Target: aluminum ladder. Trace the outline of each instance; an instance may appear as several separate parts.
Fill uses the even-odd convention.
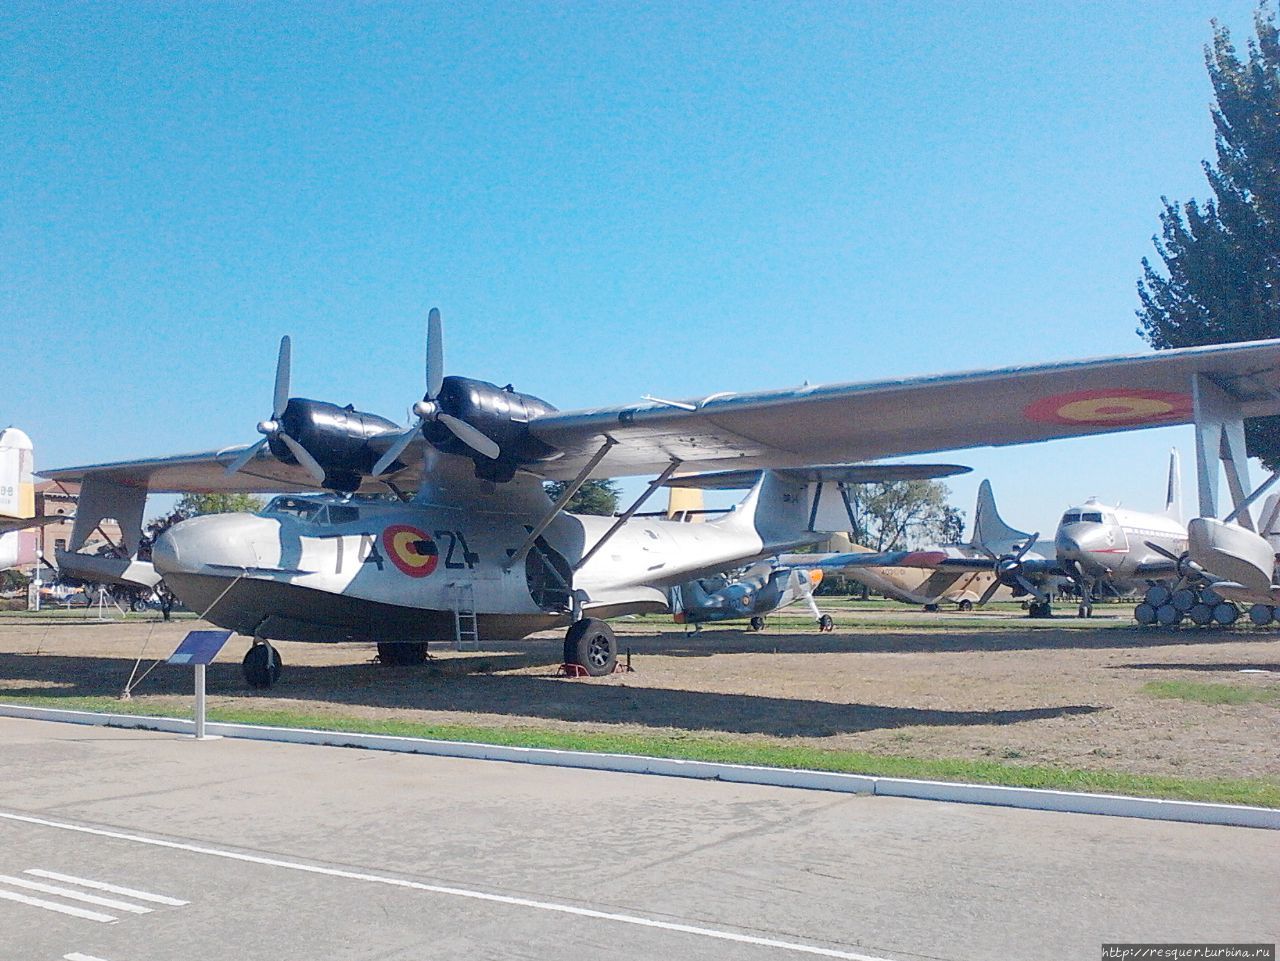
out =
[[[455,651],[478,651],[480,647],[477,615],[475,611],[474,592],[473,584],[455,585],[454,623],[455,631]]]

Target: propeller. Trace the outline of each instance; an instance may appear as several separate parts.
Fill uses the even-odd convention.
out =
[[[485,457],[496,460],[501,454],[499,446],[481,431],[465,421],[444,411],[438,400],[444,381],[444,350],[441,315],[437,307],[429,311],[425,362],[426,392],[422,400],[413,405],[412,412],[418,418],[417,422],[401,433],[373,467],[373,476],[380,476],[393,464],[428,423],[439,423],[445,426],[457,439]]]
[[[1022,569],[1022,560],[1039,538],[1039,531],[1027,538],[1024,544],[1012,554],[1003,555],[998,557],[986,547],[982,548],[993,561],[995,578],[980,598],[977,606],[984,606],[1001,586],[1015,584],[1022,588],[1025,592],[1043,600],[1044,595],[1038,586],[1026,577]]]
[[[1199,574],[1203,572],[1203,568],[1191,561],[1189,553],[1176,554],[1159,544],[1151,541],[1145,541],[1146,546],[1157,553],[1173,561],[1176,566],[1176,571],[1182,578],[1194,574]]]
[[[262,439],[245,450],[226,467],[226,474],[235,474],[241,470],[274,438],[279,439],[311,477],[318,483],[323,483],[325,476],[324,469],[305,447],[285,431],[282,420],[289,401],[291,354],[291,339],[286,335],[281,340],[278,356],[274,388],[272,417],[257,424],[257,431],[264,435]]]

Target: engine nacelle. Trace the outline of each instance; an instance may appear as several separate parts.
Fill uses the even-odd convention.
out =
[[[532,417],[555,412],[556,408],[539,398],[483,381],[450,375],[443,380],[441,391],[436,400],[441,410],[468,423],[496,443],[500,449],[500,457],[495,460],[473,451],[441,423],[427,423],[423,429],[424,437],[441,452],[472,458],[478,478],[499,482],[511,481],[518,467],[549,457],[556,450],[535,438],[528,427]]]
[[[300,398],[291,398],[280,420],[284,431],[306,449],[325,470],[324,488],[342,492],[353,492],[359,488],[365,476],[369,475],[380,454],[369,449],[368,442],[371,437],[399,431],[399,427],[389,419],[355,410],[351,405],[340,407],[331,403]],[[281,440],[271,436],[269,443],[272,454],[285,463],[296,464],[297,460]]]

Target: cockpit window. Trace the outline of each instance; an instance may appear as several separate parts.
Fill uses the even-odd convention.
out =
[[[325,506],[303,498],[288,496],[279,496],[272,499],[265,509],[263,513],[268,514],[282,514],[294,516],[305,521],[314,521]]]
[[[1103,514],[1096,512],[1082,513],[1082,521],[1089,523],[1103,523]]]
[[[328,514],[327,519],[321,521],[331,524],[343,524],[353,522],[359,519],[359,512],[358,508],[348,505],[332,504],[328,506]]]
[[[1061,523],[1065,525],[1077,523],[1081,522],[1081,514],[1078,512],[1069,512],[1063,515]]]

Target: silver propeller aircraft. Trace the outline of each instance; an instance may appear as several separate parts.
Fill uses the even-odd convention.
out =
[[[258,425],[264,439],[249,447],[48,471],[45,476],[83,483],[72,544],[59,560],[74,574],[74,553],[103,518],[115,517],[126,532],[126,552],[136,559],[147,492],[331,492],[317,496],[277,498],[259,515],[212,515],[178,523],[154,544],[154,564],[179,599],[211,621],[254,638],[244,669],[251,685],[274,683],[281,663],[269,639],[376,642],[387,659],[419,659],[428,641],[471,636],[510,638],[565,625],[565,660],[598,675],[614,668],[617,641],[603,618],[624,613],[668,610],[668,587],[822,539],[840,508],[838,490],[786,471],[832,460],[855,462],[970,446],[1012,444],[1188,422],[1200,416],[1197,398],[1212,388],[1248,417],[1280,413],[1280,340],[887,382],[817,386],[563,412],[535,397],[469,377],[445,376],[439,312],[431,312],[424,393],[410,429],[350,407],[289,396],[289,341],[283,341],[270,418]],[[681,468],[764,471],[749,494],[731,513],[706,524],[680,524],[635,516],[647,497]],[[616,519],[571,516],[563,506],[588,478],[656,474],[645,493]],[[550,504],[541,481],[567,481],[563,496]]]

